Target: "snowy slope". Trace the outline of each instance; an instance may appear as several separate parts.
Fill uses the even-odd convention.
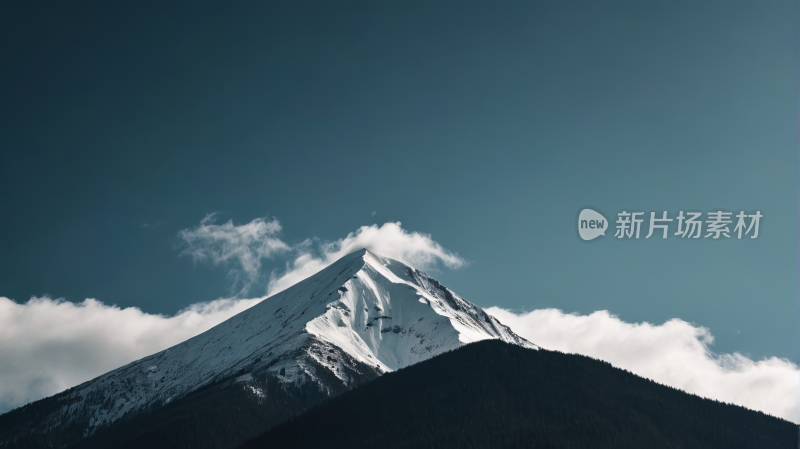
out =
[[[361,362],[374,363],[385,371],[392,371],[418,362],[468,343],[489,338],[497,338],[531,347],[535,347],[513,333],[479,308],[459,297],[430,277],[399,262],[364,250],[355,255],[364,262],[362,267],[337,290],[340,296],[337,300],[327,304],[323,314],[307,323],[306,329],[309,333],[344,350]]]
[[[425,274],[394,260],[362,250],[346,256],[320,272],[203,333],[171,348],[127,365],[57,395],[54,408],[20,432],[41,432],[72,423],[82,427],[84,437],[121,418],[147,413],[202,387],[228,379],[247,384],[255,376],[274,378],[287,385],[315,384],[321,390],[330,389],[323,379],[330,379],[331,372],[344,386],[351,386],[367,366],[379,373],[396,370],[475,341],[494,338],[532,348],[537,347],[516,335],[481,309],[463,299]],[[0,447],[9,441],[6,433],[0,436]],[[257,386],[252,385],[253,396],[262,395]],[[25,413],[20,409],[11,413]]]

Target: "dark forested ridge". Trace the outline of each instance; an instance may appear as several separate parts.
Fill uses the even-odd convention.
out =
[[[798,426],[784,420],[737,406],[702,398],[653,382],[589,357],[542,350],[531,350],[494,340],[472,344],[394,373],[390,373],[283,423],[244,445],[243,449],[340,447],[355,448],[550,448],[798,448]]]
[[[264,372],[256,373],[246,382],[225,381],[202,389],[151,413],[117,422],[72,447],[76,449],[104,449],[108,448],[127,449],[221,449],[234,448],[291,416],[300,414],[305,410],[331,397],[347,391],[347,387],[329,371],[319,367],[315,370],[326,390],[320,390],[320,384],[307,382],[302,384],[288,384],[280,382],[276,376]],[[357,384],[365,383],[377,377],[374,368],[351,361],[360,372],[351,369],[348,373]]]
[[[319,383],[306,382],[299,384],[283,382],[265,370],[254,372],[217,382],[154,410],[149,410],[102,427],[93,436],[85,437],[86,428],[76,425],[58,426],[59,415],[53,416],[53,410],[63,407],[65,393],[41,400],[0,416],[0,448],[17,449],[59,448],[102,449],[110,448],[129,449],[222,449],[235,448],[245,441],[258,435],[278,423],[349,389],[329,371],[315,366]],[[347,374],[356,385],[368,382],[381,374],[373,368],[347,358]],[[44,423],[51,425],[50,432],[18,432],[24,428],[33,428]],[[343,359],[349,356],[343,353],[331,354]]]

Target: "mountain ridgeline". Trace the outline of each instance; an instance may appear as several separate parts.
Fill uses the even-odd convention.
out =
[[[654,382],[588,357],[544,350],[537,351],[495,340],[475,343],[379,378],[359,388],[332,399],[300,416],[287,421],[243,445],[242,449],[288,448],[297,449],[328,447],[399,449],[404,448],[611,448],[615,449],[668,448],[737,448],[781,449],[798,447],[798,425],[741,407],[699,397]]]
[[[321,271],[203,333],[173,347],[134,362],[58,394],[0,415],[0,448],[140,447],[157,448],[232,448],[305,409],[372,380],[385,373],[409,366],[472,342],[488,339],[498,339],[528,348],[537,348],[476,306],[468,302],[426,274],[400,262],[363,250],[347,255]]]
[[[449,447],[684,448],[797,447],[797,425],[736,406],[711,401],[651,382],[591,358],[542,350],[426,274],[400,262],[363,250],[347,255],[321,271],[195,337],[55,395],[0,415],[0,448],[150,448],[232,449],[245,444],[247,448],[376,447],[384,448]]]

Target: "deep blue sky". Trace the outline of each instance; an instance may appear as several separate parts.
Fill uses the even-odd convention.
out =
[[[281,220],[284,240],[293,244],[310,237],[333,241],[363,225],[400,220],[406,230],[424,232],[473,263],[466,268],[434,273],[443,283],[479,305],[530,309],[549,307],[585,313],[606,308],[627,321],[661,322],[676,317],[708,327],[717,338],[715,350],[797,358],[798,96],[798,6],[796,1],[724,1],[602,2],[218,2],[74,2],[35,6],[28,2],[4,2],[0,7],[0,205],[0,294],[24,303],[32,295],[98,300],[169,315],[190,304],[228,295],[225,271],[178,257],[176,234],[215,211],[239,224],[268,215]],[[762,210],[761,238],[753,241],[577,241],[574,222],[578,209],[586,204],[614,214],[619,210]],[[266,268],[283,266],[284,260],[273,260]]]

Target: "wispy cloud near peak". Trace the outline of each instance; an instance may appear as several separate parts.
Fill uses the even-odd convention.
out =
[[[190,257],[196,262],[208,262],[228,268],[233,287],[232,295],[241,296],[253,292],[255,286],[265,288],[270,295],[278,292],[321,270],[345,255],[363,248],[422,269],[430,269],[440,264],[455,269],[464,266],[467,262],[457,254],[445,249],[427,234],[407,231],[402,228],[400,222],[388,222],[382,225],[363,226],[343,238],[334,241],[324,242],[317,239],[308,239],[295,245],[289,245],[279,237],[282,227],[277,219],[264,217],[238,226],[229,221],[223,224],[216,224],[216,214],[209,214],[194,228],[181,230],[178,234],[181,245],[181,255]],[[271,274],[263,273],[263,260],[272,259],[280,255],[288,259],[284,271],[274,270]]]
[[[206,216],[195,228],[180,230],[178,234],[182,256],[188,256],[197,261],[208,261],[215,265],[226,265],[230,270],[229,275],[232,279],[234,290],[238,289],[240,294],[245,293],[259,278],[263,259],[290,251],[291,247],[278,237],[282,228],[278,220],[274,218],[257,218],[246,224],[235,226],[231,220],[221,225],[215,223],[217,214],[213,213]]]
[[[320,244],[318,250],[314,251],[313,242],[309,240],[297,246],[295,258],[286,264],[286,271],[279,273],[273,272],[269,283],[268,294],[277,293],[323,269],[345,255],[361,249],[367,249],[380,255],[395,259],[420,269],[430,269],[440,263],[449,268],[456,269],[466,265],[467,261],[455,253],[449,251],[433,240],[430,235],[417,232],[409,232],[403,229],[400,222],[388,222],[382,225],[363,226],[339,240]]]

